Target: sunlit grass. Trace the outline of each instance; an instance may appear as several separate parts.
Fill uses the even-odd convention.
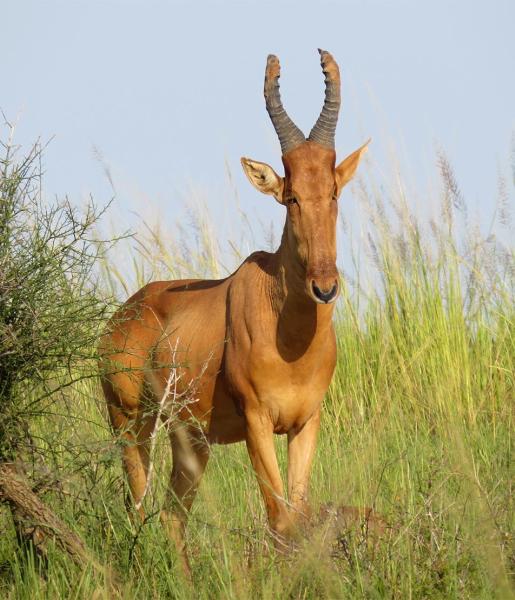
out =
[[[14,553],[14,534],[7,528],[0,538],[0,559],[5,565],[0,578],[0,594],[15,598],[37,597],[208,598],[509,598],[512,594],[513,468],[512,464],[514,324],[513,289],[513,256],[491,237],[458,230],[456,223],[465,210],[448,164],[442,158],[443,192],[439,222],[417,223],[403,194],[392,193],[385,202],[363,181],[355,188],[369,217],[369,239],[360,240],[368,249],[368,264],[357,260],[354,275],[345,280],[337,317],[338,365],[326,402],[310,490],[315,514],[322,503],[374,507],[390,524],[389,534],[376,545],[357,533],[337,540],[320,524],[288,555],[277,553],[271,544],[256,482],[243,444],[214,448],[187,530],[194,582],[186,583],[177,564],[175,552],[161,530],[157,513],[171,466],[165,438],[158,444],[153,493],[147,504],[148,522],[139,530],[130,523],[124,508],[124,487],[117,447],[112,442],[98,385],[86,382],[59,401],[53,417],[39,422],[42,443],[50,444],[63,479],[61,492],[47,494],[57,511],[82,535],[95,555],[118,574],[111,586],[89,567],[80,570],[51,548],[46,573],[39,577],[35,565],[22,565]],[[127,295],[150,278],[225,275],[220,263],[220,250],[205,214],[194,220],[197,235],[168,237],[157,230],[146,230],[133,245],[131,272],[106,264],[104,284],[116,294]],[[286,458],[284,438],[276,439],[282,470]]]

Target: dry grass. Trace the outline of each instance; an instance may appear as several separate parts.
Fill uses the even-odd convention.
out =
[[[447,158],[438,157],[442,181],[439,214],[425,222],[413,215],[408,196],[400,180],[386,192],[371,178],[356,181],[353,189],[367,218],[352,261],[346,260],[344,287],[337,323],[339,355],[336,373],[325,403],[323,423],[312,479],[312,504],[371,506],[386,519],[389,534],[377,541],[368,530],[321,522],[287,554],[279,554],[271,546],[259,493],[243,444],[214,448],[187,531],[192,555],[193,585],[183,580],[173,552],[156,518],[171,462],[165,441],[158,439],[153,494],[146,500],[150,518],[138,531],[129,523],[123,507],[123,483],[117,447],[113,446],[97,386],[84,384],[62,398],[53,416],[38,423],[42,443],[51,445],[62,480],[61,491],[48,494],[56,509],[86,540],[97,556],[124,575],[118,592],[122,598],[507,598],[512,596],[513,548],[512,450],[514,327],[512,250],[503,246],[490,230],[484,237],[471,226],[463,198]],[[202,211],[194,218],[194,233],[176,232],[175,242],[156,228],[142,232],[132,246],[132,268],[119,271],[112,263],[105,266],[105,285],[121,296],[153,277],[220,276],[220,248]],[[6,529],[0,540],[0,560],[5,566],[0,576],[0,593],[7,597],[107,597],[108,587],[91,568],[77,569],[56,552],[50,553],[46,581],[13,554],[13,533]],[[501,178],[498,214],[501,227],[509,227],[509,185]],[[282,469],[285,465],[284,439],[276,439]]]

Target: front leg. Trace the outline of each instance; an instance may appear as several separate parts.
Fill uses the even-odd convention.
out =
[[[309,478],[313,459],[316,447],[317,437],[320,425],[320,406],[306,423],[299,429],[293,429],[288,432],[288,496],[290,504],[292,508],[292,518],[305,517],[309,516],[308,493]]]
[[[265,502],[269,523],[272,530],[280,535],[287,534],[291,526],[290,518],[284,497],[283,485],[275,451],[273,436],[273,425],[266,411],[254,410],[246,412],[246,443],[252,464],[257,476],[261,492]]]

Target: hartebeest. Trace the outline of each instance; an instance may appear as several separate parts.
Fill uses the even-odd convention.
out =
[[[251,254],[233,275],[221,280],[160,281],[148,284],[129,299],[116,314],[101,342],[103,385],[113,428],[128,441],[123,448],[123,459],[133,500],[142,515],[141,501],[146,491],[149,465],[149,443],[158,418],[165,418],[155,408],[166,393],[172,367],[177,372],[175,393],[165,400],[168,404],[195,387],[194,402],[166,411],[166,419],[174,412],[174,423],[169,427],[173,464],[167,504],[161,518],[173,538],[181,547],[186,519],[209,456],[209,443],[225,444],[245,440],[266,506],[270,527],[280,536],[291,532],[298,518],[307,513],[308,480],[319,427],[321,401],[329,386],[336,361],[336,347],[332,316],[340,288],[336,260],[336,228],[339,194],[356,170],[367,143],[335,166],[334,136],[340,104],[340,76],[337,64],[329,52],[320,51],[326,87],[324,107],[307,140],[282,107],[279,91],[280,64],[273,54],[267,60],[264,88],[267,109],[281,144],[285,175],[281,178],[269,165],[246,158],[240,159],[247,177],[256,189],[273,197],[286,208],[286,220],[280,246],[274,254],[261,251]],[[288,498],[286,502],[273,442],[273,434],[288,434]]]

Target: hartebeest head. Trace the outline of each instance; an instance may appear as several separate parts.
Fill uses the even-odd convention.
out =
[[[339,293],[338,274],[336,266],[336,225],[338,208],[337,201],[343,187],[353,176],[368,142],[350,155],[336,166],[336,156],[334,148],[334,137],[340,105],[340,76],[338,66],[329,52],[319,50],[326,85],[324,106],[318,119],[307,139],[289,117],[282,105],[279,90],[280,63],[274,54],[268,57],[265,75],[264,93],[268,112],[280,141],[285,174],[282,178],[267,164],[246,158],[241,159],[244,170],[251,183],[261,192],[274,196],[277,201],[287,207],[285,231],[286,242],[292,255],[304,269],[307,294],[317,303],[330,303],[335,301]]]

